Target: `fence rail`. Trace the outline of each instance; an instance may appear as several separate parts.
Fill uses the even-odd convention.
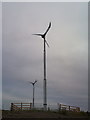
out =
[[[11,103],[11,111],[26,110],[31,110],[32,108],[32,103]]]
[[[58,104],[59,108],[59,110],[67,110],[76,112],[80,112],[80,107],[72,106],[62,104]]]

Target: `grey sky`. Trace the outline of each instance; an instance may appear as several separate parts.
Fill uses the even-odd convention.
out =
[[[3,3],[3,10],[2,14],[3,26],[2,30],[3,40],[3,62],[2,66],[3,88],[3,103],[6,108],[11,102],[20,101],[32,101],[32,86],[26,81],[34,81],[36,78],[38,81],[36,85],[35,100],[36,103],[43,103],[43,40],[39,37],[31,35],[34,33],[44,33],[51,20],[52,26],[50,30],[47,35],[47,40],[51,48],[47,48],[47,83],[48,103],[63,103],[71,105],[80,106],[82,109],[87,110],[88,88],[88,28],[88,3]]]
[[[0,110],[2,106],[2,5],[0,1]]]

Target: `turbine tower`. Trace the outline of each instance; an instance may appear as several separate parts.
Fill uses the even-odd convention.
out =
[[[44,40],[44,84],[43,82],[44,86],[44,101],[43,102],[44,110],[47,110],[47,88],[46,75],[46,43],[49,48],[49,45],[45,38],[47,33],[49,30],[51,26],[51,22],[50,22],[48,27],[45,33],[43,34],[34,34],[32,35],[37,35],[42,37]]]

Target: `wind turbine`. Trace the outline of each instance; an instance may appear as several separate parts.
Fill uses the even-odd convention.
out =
[[[46,90],[46,85],[47,83],[46,83],[46,44],[47,44],[48,47],[49,47],[49,45],[48,42],[46,41],[46,39],[45,39],[46,35],[49,30],[51,26],[51,22],[49,24],[48,28],[47,28],[46,32],[44,34],[33,34],[33,35],[41,36],[44,39],[44,102],[43,105],[44,105],[44,110],[47,110],[47,90]],[[45,43],[46,43],[46,44]]]
[[[34,82],[28,82],[33,85],[33,109],[34,107],[34,97],[35,87],[34,86],[37,81],[36,79]]]

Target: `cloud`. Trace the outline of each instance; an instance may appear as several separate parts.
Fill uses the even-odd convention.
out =
[[[32,100],[32,86],[29,85],[27,81],[31,81],[38,80],[36,87],[36,92],[35,97],[37,102],[43,103],[43,42],[42,38],[31,35],[34,33],[44,33],[48,25],[51,20],[52,26],[46,37],[49,44],[51,48],[47,48],[47,86],[48,102],[56,103],[60,102],[80,106],[84,109],[87,109],[87,98],[88,94],[87,90],[88,80],[88,50],[87,19],[87,4],[83,3],[58,3],[29,3],[31,4],[23,3],[3,3],[3,54],[2,58],[3,62],[2,74],[3,84],[3,91],[4,97],[3,104],[8,99],[7,106],[9,103],[11,98],[17,100],[18,98],[23,101],[28,99]],[[86,107],[82,105],[85,103]],[[73,8],[73,13],[72,11]]]

